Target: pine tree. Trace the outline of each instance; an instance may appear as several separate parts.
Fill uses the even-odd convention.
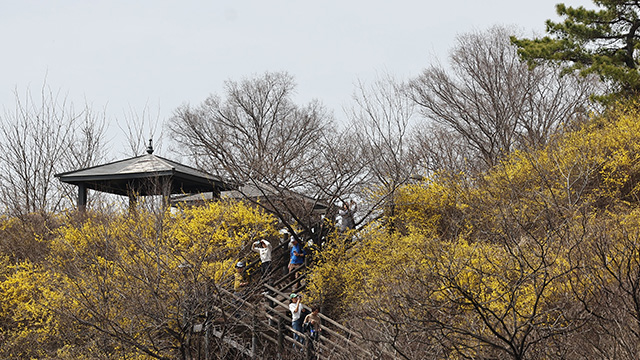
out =
[[[640,20],[639,16],[640,6],[639,1],[609,0],[593,0],[599,9],[590,10],[581,6],[576,8],[560,4],[556,5],[557,14],[565,19],[561,22],[546,21],[546,37],[531,39],[511,39],[519,47],[519,55],[533,65],[545,61],[557,62],[563,65],[566,72],[578,71],[583,75],[595,74],[612,86],[612,92],[608,99],[631,96],[640,93],[640,81],[638,51],[640,44]]]

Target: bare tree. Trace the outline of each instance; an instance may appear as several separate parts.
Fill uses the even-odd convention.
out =
[[[292,98],[296,91],[293,77],[286,73],[266,73],[244,81],[226,81],[224,97],[212,95],[202,104],[196,107],[186,105],[176,110],[169,126],[174,139],[180,146],[184,154],[190,156],[199,167],[231,178],[240,184],[248,185],[259,193],[260,200],[255,203],[266,208],[287,224],[295,222],[310,233],[312,225],[319,219],[311,215],[320,199],[330,201],[335,197],[335,191],[343,191],[343,186],[354,178],[339,180],[329,175],[338,168],[328,163],[338,158],[341,145],[334,143],[335,136],[332,117],[318,101],[313,101],[304,106],[295,105]],[[255,200],[244,187],[239,187],[249,200]]]
[[[519,59],[515,46],[510,43],[510,28],[494,27],[485,32],[476,32],[459,36],[456,45],[450,53],[450,71],[438,64],[429,67],[410,84],[412,97],[425,117],[452,130],[462,138],[470,153],[481,159],[486,166],[495,165],[502,156],[517,148],[544,145],[552,135],[577,119],[583,118],[589,109],[589,97],[599,90],[594,78],[580,78],[571,74],[560,76],[560,69],[548,66],[540,66],[532,69]]]
[[[195,159],[199,162],[208,161],[207,168],[220,169],[241,182],[250,179],[292,188],[301,184],[305,177],[304,170],[309,167],[317,153],[317,144],[331,120],[323,107],[317,102],[313,102],[305,107],[296,106],[291,99],[294,93],[295,85],[292,77],[285,73],[267,73],[260,77],[239,82],[229,81],[225,83],[225,99],[213,95],[196,109],[186,105],[176,110],[171,126],[175,139],[180,143],[188,146],[192,155],[205,155]]]
[[[397,187],[407,182],[414,174],[416,167],[415,159],[412,155],[412,147],[410,127],[413,114],[414,105],[406,95],[402,84],[389,76],[377,78],[370,86],[359,82],[354,95],[354,105],[350,112],[351,127],[366,162],[367,172],[362,174],[366,179],[369,189],[376,188],[376,197],[372,199],[368,211],[376,214],[380,209],[384,209],[389,217],[393,218],[394,206],[394,194]]]
[[[421,122],[416,127],[411,137],[412,146],[411,147],[412,154],[418,171],[427,174],[434,174],[441,171],[449,171],[453,173],[472,173],[474,169],[478,168],[480,162],[469,148],[464,140],[456,131],[441,124],[430,122]]]
[[[364,189],[372,184],[369,177],[371,161],[367,154],[367,150],[361,146],[361,140],[359,134],[354,131],[354,127],[350,127],[337,132],[327,132],[321,143],[322,150],[318,160],[320,165],[315,175],[311,180],[313,188],[317,189],[321,197],[325,199],[328,204],[339,204],[345,202],[350,195],[362,193]],[[328,218],[333,219],[337,212],[337,205],[329,209]]]
[[[16,105],[13,112],[6,111],[0,118],[0,200],[4,212],[13,215],[24,215],[29,213],[55,211],[62,209],[65,199],[70,198],[69,188],[65,188],[54,178],[54,174],[76,168],[86,167],[93,164],[104,156],[104,142],[105,120],[103,114],[95,113],[87,106],[79,110],[58,93],[43,85],[39,99],[35,100],[29,90],[23,98],[16,92]]]

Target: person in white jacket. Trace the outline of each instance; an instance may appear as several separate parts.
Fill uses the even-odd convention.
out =
[[[261,276],[263,280],[267,277],[270,270],[271,260],[272,246],[270,242],[262,238],[261,240],[253,243],[251,249],[256,252],[260,253],[261,267]]]
[[[289,295],[290,300],[289,309],[291,313],[292,317],[292,327],[295,331],[293,335],[295,340],[301,344],[304,344],[304,337],[299,334],[303,332],[302,324],[303,324],[302,312],[304,307],[302,306],[301,301],[302,295],[300,294],[293,293]],[[296,348],[295,342],[293,347]]]

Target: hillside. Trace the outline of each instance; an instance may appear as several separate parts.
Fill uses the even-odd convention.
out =
[[[362,231],[353,247],[338,245],[324,255],[323,264],[314,272],[312,284],[316,298],[333,304],[332,309],[373,341],[396,350],[399,358],[414,359],[437,358],[495,358],[526,359],[555,358],[636,358],[640,352],[638,335],[640,330],[640,212],[638,208],[640,141],[640,113],[637,101],[618,106],[616,110],[592,119],[579,130],[559,136],[543,149],[513,152],[506,160],[480,176],[440,173],[421,183],[404,186],[395,204],[395,217],[383,219]]]
[[[364,337],[373,346],[401,359],[484,358],[513,359],[564,358],[568,359],[601,358],[634,359],[640,352],[640,213],[638,207],[640,140],[640,104],[632,101],[587,122],[580,129],[557,136],[542,149],[516,151],[498,165],[479,175],[439,172],[420,182],[404,185],[398,190],[392,211],[356,231],[335,234],[327,240],[307,280],[308,304],[319,304],[323,312]],[[217,306],[222,287],[227,289],[235,261],[245,255],[253,237],[278,237],[275,218],[243,203],[221,202],[168,214],[61,214],[20,219],[3,218],[0,232],[2,257],[0,326],[2,330],[0,357],[52,359],[98,358],[164,359],[189,358],[196,350],[191,326]],[[220,356],[234,354],[223,342],[207,344]],[[232,323],[237,320],[232,316],[218,321]]]

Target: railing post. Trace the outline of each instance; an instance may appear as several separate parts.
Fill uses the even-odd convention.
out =
[[[306,359],[309,360],[313,359],[313,348],[312,339],[306,331],[305,333],[305,351]]]
[[[278,335],[277,339],[278,343],[278,348],[281,352],[284,348],[284,326],[283,322],[282,317],[278,317],[277,323]]]
[[[251,348],[252,358],[256,359],[257,343],[257,335],[256,331],[258,319],[257,321],[257,316],[254,311],[253,313],[252,322],[252,339]]]
[[[210,327],[208,315],[208,310],[206,313],[204,327],[204,360],[209,360],[209,353],[210,349],[209,338],[209,327]]]
[[[276,313],[276,312],[274,309],[276,305],[272,299],[268,298],[267,305],[268,308],[266,312],[269,315],[272,315]],[[274,321],[271,316],[269,316],[268,322],[269,326],[278,326],[278,324],[274,322]]]

